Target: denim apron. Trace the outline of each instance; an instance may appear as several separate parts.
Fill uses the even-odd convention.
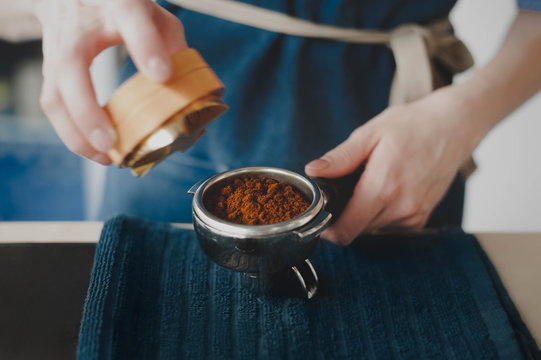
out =
[[[189,46],[197,49],[217,74],[226,86],[224,101],[230,106],[230,110],[210,124],[200,141],[186,152],[172,155],[142,178],[134,178],[127,169],[108,168],[101,219],[120,213],[161,221],[191,222],[191,196],[186,192],[194,183],[215,173],[246,166],[275,166],[303,173],[304,164],[323,154],[345,140],[353,130],[375,116],[387,107],[395,66],[391,51],[385,46],[359,44],[291,36],[259,29],[183,9],[165,2],[159,2],[182,21]],[[246,2],[317,23],[349,28],[389,30],[406,23],[428,24],[438,19],[447,17],[456,0],[427,1],[375,0],[360,1],[344,0],[246,0]],[[431,217],[428,226],[433,227],[461,225],[465,182],[459,174]],[[129,60],[122,71],[122,80],[137,71]],[[446,83],[451,83],[452,73],[440,68]]]

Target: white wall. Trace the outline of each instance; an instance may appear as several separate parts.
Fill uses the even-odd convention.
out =
[[[467,188],[464,228],[470,232],[505,231],[541,231],[541,92],[516,111],[489,133],[474,154],[479,169],[468,181]],[[476,68],[485,64],[497,50],[517,10],[515,0],[460,0],[452,14],[451,19],[459,36],[471,50],[476,61]]]

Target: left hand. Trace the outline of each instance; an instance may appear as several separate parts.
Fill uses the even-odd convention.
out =
[[[446,192],[461,166],[469,157],[484,135],[483,129],[476,129],[475,120],[468,116],[467,106],[457,101],[455,89],[451,86],[439,90],[413,103],[391,107],[352,132],[348,139],[327,153],[323,157],[308,164],[304,170],[308,176],[332,178],[343,176],[355,170],[360,164],[365,163],[365,169],[356,185],[352,196],[338,220],[323,233],[322,237],[341,245],[349,245],[357,235],[378,230],[389,232],[404,232],[422,229],[431,213]]]

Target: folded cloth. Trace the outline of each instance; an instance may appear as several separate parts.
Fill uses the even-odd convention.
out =
[[[222,268],[210,261],[200,249],[194,232],[176,228],[170,225],[120,216],[109,220],[105,225],[98,245],[81,327],[77,354],[79,359],[385,359],[532,359],[540,354],[477,240],[459,229],[404,237],[360,239],[352,246],[342,248],[323,241],[311,259],[320,276],[320,289],[315,298],[308,301],[301,297],[252,292],[242,285],[242,274]]]

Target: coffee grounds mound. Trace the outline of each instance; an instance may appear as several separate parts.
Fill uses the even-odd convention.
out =
[[[241,177],[227,181],[213,189],[205,196],[204,205],[206,209],[219,218],[230,222],[247,225],[264,225],[282,222],[293,218],[301,214],[309,207],[309,203],[299,191],[290,184],[264,177]]]

